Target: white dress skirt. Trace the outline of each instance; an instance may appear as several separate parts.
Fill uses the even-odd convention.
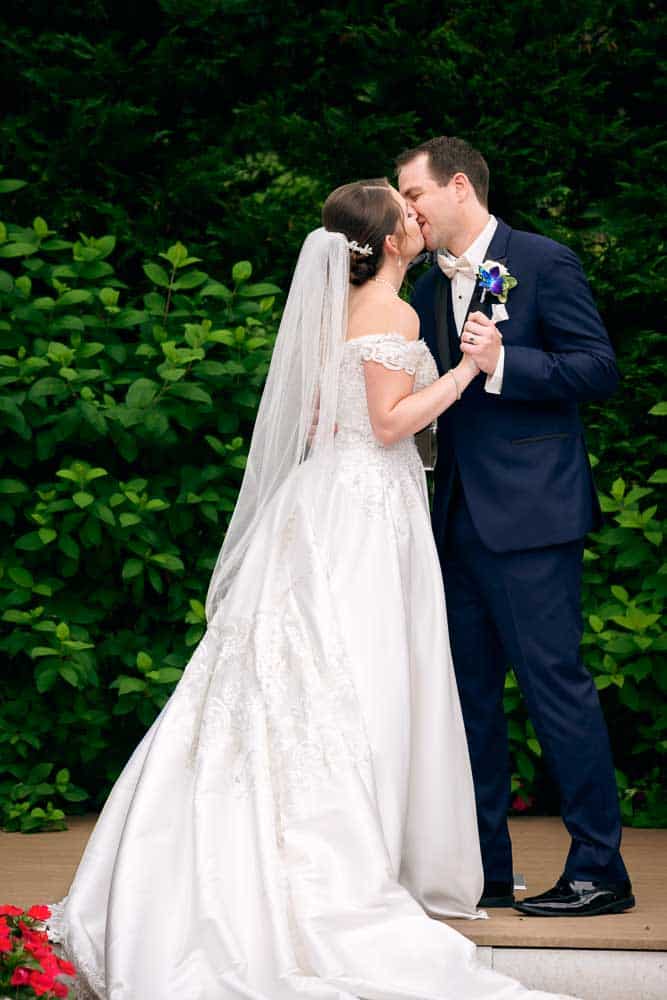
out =
[[[483,882],[470,764],[450,653],[441,571],[430,525],[424,472],[413,439],[382,447],[373,436],[368,418],[363,363],[367,359],[414,373],[416,389],[438,376],[426,344],[383,333],[351,341],[345,346],[334,471],[324,492],[314,462],[305,461],[285,482],[266,510],[239,571],[171,697],[130,758],[107,799],[66,898],[53,905],[50,933],[79,970],[78,996],[112,1000],[532,1000],[556,996],[529,990],[477,963],[475,945],[443,922],[448,917],[484,917],[476,908]]]

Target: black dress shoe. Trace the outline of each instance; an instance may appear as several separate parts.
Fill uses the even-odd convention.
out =
[[[542,894],[524,899],[514,904],[514,908],[524,914],[534,916],[590,916],[617,913],[634,907],[635,903],[630,880],[614,883],[578,880],[572,880],[563,874],[553,888]]]
[[[511,907],[514,902],[513,886],[512,882],[489,881],[485,881],[483,892],[478,904],[479,908],[490,908]]]

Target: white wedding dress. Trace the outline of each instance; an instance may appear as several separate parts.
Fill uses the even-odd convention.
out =
[[[363,360],[415,373],[416,389],[438,377],[425,342],[408,342],[395,333],[361,337],[344,345],[333,472],[326,496],[312,489],[314,463],[306,460],[288,477],[264,512],[241,566],[174,692],[122,771],[97,822],[67,897],[53,906],[50,932],[80,971],[79,996],[119,1000],[535,1000],[555,995],[530,991],[477,963],[474,945],[439,918],[485,916],[475,909],[483,884],[471,774],[450,652],[440,567],[431,531],[424,473],[413,439],[382,447],[373,436],[367,410]]]

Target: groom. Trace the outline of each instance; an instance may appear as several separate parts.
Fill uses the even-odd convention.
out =
[[[541,236],[515,230],[487,212],[489,171],[483,156],[462,139],[442,136],[400,154],[397,163],[400,191],[415,210],[429,251],[438,251],[435,264],[416,284],[412,303],[420,315],[421,331],[443,373],[460,361],[462,351],[475,359],[482,373],[438,422],[439,457],[435,473],[433,525],[443,568],[453,656],[473,770],[485,880],[482,907],[514,904],[512,852],[506,817],[510,783],[507,729],[503,708],[504,678],[509,663],[515,671],[545,757],[560,790],[563,819],[573,839],[562,876],[551,890],[513,905],[525,914],[581,916],[618,912],[634,905],[630,881],[620,853],[621,823],[608,736],[595,686],[578,653],[581,636],[580,598],[584,535],[600,525],[600,512],[585,446],[577,403],[609,396],[619,383],[614,355],[577,257],[569,249]],[[484,275],[477,276],[478,265],[488,262]]]

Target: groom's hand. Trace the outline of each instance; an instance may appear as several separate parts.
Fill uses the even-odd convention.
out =
[[[483,372],[491,375],[495,370],[498,362],[502,340],[502,336],[493,322],[481,312],[477,311],[468,316],[462,332],[460,347],[462,352],[472,358]]]

